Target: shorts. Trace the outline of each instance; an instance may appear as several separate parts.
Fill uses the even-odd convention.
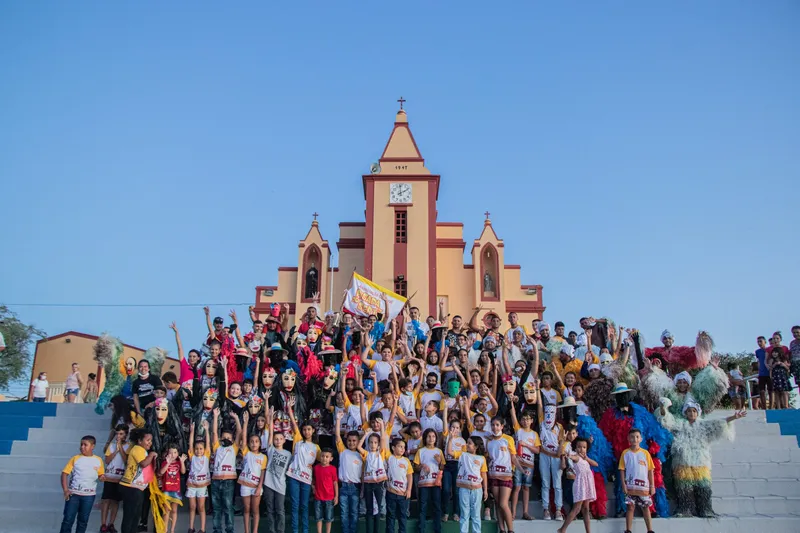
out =
[[[775,391],[774,390],[771,376],[758,376],[758,389],[760,393],[768,389],[770,393]]]
[[[177,491],[163,491],[164,495],[172,499],[182,503],[182,498],[179,492]]]
[[[191,487],[187,488],[185,495],[188,498],[208,498],[208,486],[204,487]]]
[[[80,389],[79,388],[76,388],[72,389],[66,389],[65,392],[65,396],[67,395],[71,395],[78,396],[80,391]]]
[[[328,501],[315,501],[315,514],[317,522],[322,521],[328,523],[332,523],[334,519],[334,500]]]
[[[513,488],[514,484],[513,480],[497,479],[490,478],[488,481],[488,487]]]
[[[258,487],[249,487],[244,485],[240,485],[240,493],[241,497],[256,496],[259,489]]]
[[[118,502],[122,500],[119,483],[117,482],[106,481],[103,485],[103,490],[101,498],[103,500],[109,500]]]
[[[529,466],[529,474],[525,476],[523,469],[515,469],[513,479],[513,486],[515,487],[520,486],[528,488],[532,486],[533,482],[533,474],[534,468]]]
[[[643,508],[649,508],[653,505],[652,498],[648,496],[626,495],[625,500],[626,505],[632,505],[636,507]]]
[[[738,387],[730,387],[728,393],[729,397],[733,399],[740,398],[744,398],[744,392],[741,387],[736,386]]]
[[[34,397],[33,399],[33,403],[34,402],[42,403],[46,401],[46,398],[44,397]]]

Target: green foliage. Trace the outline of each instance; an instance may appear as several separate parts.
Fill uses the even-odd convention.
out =
[[[0,318],[3,322],[0,327],[6,346],[5,350],[0,353],[0,389],[6,389],[10,383],[25,377],[25,373],[30,367],[32,356],[32,344],[37,340],[46,336],[44,332],[33,326],[25,324],[18,319],[15,313],[11,312],[6,306],[0,305]]]

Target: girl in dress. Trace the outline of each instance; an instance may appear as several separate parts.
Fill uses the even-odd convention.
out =
[[[589,440],[578,437],[572,443],[574,450],[570,457],[573,463],[573,469],[575,477],[572,489],[573,500],[574,504],[558,533],[565,533],[569,525],[577,516],[583,509],[583,519],[586,533],[590,533],[590,526],[591,514],[589,510],[589,504],[595,500],[596,496],[594,478],[591,467],[598,464],[588,456]]]
[[[489,458],[488,477],[495,505],[495,515],[498,522],[498,529],[502,532],[513,532],[513,515],[509,506],[509,501],[513,487],[513,474],[514,468],[521,470],[527,477],[530,473],[530,469],[521,465],[517,457],[516,447],[513,438],[503,433],[504,423],[502,417],[496,416],[491,421],[492,434],[487,443],[487,450]]]

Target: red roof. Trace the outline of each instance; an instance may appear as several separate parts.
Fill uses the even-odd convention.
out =
[[[41,339],[37,343],[37,344],[69,336],[74,336],[88,339],[93,340],[99,340],[99,336],[73,331],[69,331],[57,335]],[[147,350],[141,348],[131,345],[123,343],[123,346],[144,352]]]

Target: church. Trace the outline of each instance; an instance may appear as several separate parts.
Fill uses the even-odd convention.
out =
[[[438,221],[437,204],[441,177],[428,169],[411,131],[402,97],[392,130],[379,161],[371,166],[370,173],[361,176],[365,205],[365,221],[339,222],[339,238],[335,244],[338,251],[338,265],[332,268],[330,242],[324,239],[316,214],[309,230],[299,243],[297,266],[279,266],[277,286],[256,286],[255,311],[262,321],[274,303],[290,303],[290,323],[294,323],[313,302],[312,294],[320,293],[319,309],[340,309],[343,291],[349,286],[353,271],[402,296],[413,296],[411,305],[419,308],[422,316],[438,316],[438,300],[444,300],[446,313],[469,319],[476,307],[497,313],[505,321],[509,312],[517,312],[521,323],[529,326],[533,319],[542,318],[544,310],[541,285],[521,283],[521,266],[504,262],[504,243],[494,231],[488,213],[480,236],[472,242],[469,253],[471,262],[464,263],[465,242],[462,223]]]

